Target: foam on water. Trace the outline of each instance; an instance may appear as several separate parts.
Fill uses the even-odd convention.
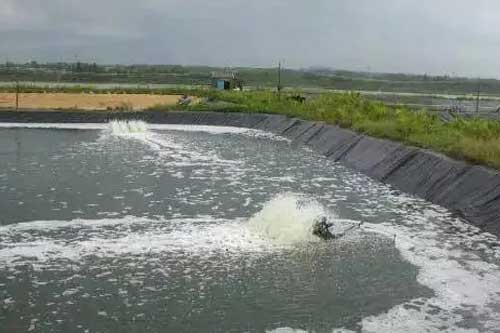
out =
[[[289,193],[280,195],[265,204],[261,211],[248,220],[240,219],[227,220],[208,216],[201,216],[192,218],[152,219],[129,216],[124,218],[92,220],[77,219],[72,221],[36,221],[0,227],[0,267],[7,268],[29,263],[35,269],[66,265],[64,259],[77,263],[89,256],[105,258],[183,253],[201,258],[207,258],[217,253],[257,255],[275,252],[315,240],[311,233],[312,222],[319,216],[326,216],[338,222],[334,214],[316,201],[307,199],[302,195]],[[434,211],[422,211],[419,220],[409,214],[412,224],[407,226],[389,223],[378,224],[366,223],[363,227],[364,232],[376,233],[389,238],[396,236],[395,245],[407,261],[419,267],[418,282],[434,290],[436,296],[429,298],[418,298],[399,305],[383,314],[364,318],[360,323],[365,332],[396,331],[435,331],[445,328],[460,332],[475,332],[462,328],[467,317],[479,318],[484,331],[494,331],[500,327],[498,308],[500,301],[500,270],[497,265],[485,261],[478,255],[459,248],[462,239],[444,236],[441,227],[429,221],[440,215]],[[492,236],[479,233],[472,237],[467,237],[467,241],[491,240]],[[461,221],[455,220],[455,228],[466,228]],[[415,226],[424,226],[419,231]]]
[[[213,165],[231,163],[231,161],[223,161],[212,150],[201,150],[197,147],[189,144],[186,146],[180,142],[167,132],[159,134],[151,129],[153,126],[142,121],[124,121],[114,120],[109,123],[107,129],[103,131],[100,140],[108,140],[113,138],[117,138],[139,142],[149,148],[149,150],[162,157],[162,165],[166,167],[174,165],[176,166]],[[186,129],[191,130],[188,126]]]
[[[265,204],[263,208],[248,221],[248,228],[255,233],[277,244],[295,244],[307,242],[317,242],[321,240],[312,234],[313,225],[318,218],[325,216],[332,225],[331,230],[340,231],[360,222],[344,219],[339,219],[336,215],[333,210],[329,209],[315,199],[310,198],[303,194],[289,193],[283,193],[278,195]],[[353,241],[356,239],[356,232],[351,232],[342,240]]]
[[[500,331],[500,269],[496,262],[500,256],[500,247],[487,247],[499,240],[495,236],[484,233],[450,216],[444,209],[426,204],[412,197],[388,194],[388,189],[356,174],[342,178],[343,183],[335,185],[336,178],[310,178],[311,183],[321,188],[328,188],[321,200],[330,204],[340,200],[349,200],[345,192],[365,193],[370,202],[352,208],[363,212],[362,217],[384,216],[388,222],[380,224],[364,223],[363,232],[376,233],[391,239],[396,236],[395,245],[403,258],[419,268],[417,282],[434,290],[435,297],[414,299],[399,305],[382,314],[363,318],[359,324],[365,332],[472,331],[465,328],[468,320],[473,320],[472,326],[486,332]],[[176,252],[203,258],[223,253],[248,258],[282,250],[318,240],[311,235],[312,220],[324,214],[337,223],[343,223],[333,212],[315,201],[298,194],[282,194],[264,205],[261,211],[248,220],[242,218],[224,219],[208,216],[164,218],[155,219],[131,216],[114,219],[77,219],[70,221],[38,221],[0,227],[0,267],[8,270],[20,265],[29,264],[36,269],[43,269],[45,265],[66,270],[68,260],[78,263],[90,255],[102,258],[125,258],[138,255],[141,261],[149,260],[148,254],[175,257]],[[211,167],[203,169],[203,177],[210,177],[220,171],[212,166],[223,165],[225,170],[241,161],[222,160],[215,151],[203,149],[179,140],[167,131],[205,131],[216,134],[233,133],[247,134],[249,130],[232,128],[174,125],[154,125],[141,122],[112,122],[108,124],[19,124],[19,128],[101,129],[105,140],[132,140],[144,144],[164,168],[172,163],[179,165],[203,164]],[[279,183],[302,181],[290,170],[277,177],[258,178]],[[243,188],[250,193],[265,190],[247,185]],[[298,191],[310,191],[305,180]],[[232,175],[245,174],[243,168],[238,168]],[[4,128],[15,128],[17,124],[0,124]],[[177,197],[189,198],[180,191]],[[414,205],[418,209],[409,209],[407,205]],[[241,206],[251,204],[242,200]]]
[[[235,134],[246,135],[254,137],[260,137],[282,141],[288,141],[290,140],[263,131],[241,127],[223,126],[192,125],[170,124],[152,124],[139,120],[112,120],[108,123],[17,123],[13,122],[5,123],[0,122],[0,128],[7,129],[11,128],[42,129],[62,129],[85,130],[102,130],[107,131],[111,130],[115,134],[127,134],[143,132],[148,130],[159,131],[201,132],[212,134]]]
[[[0,128],[7,129],[15,129],[19,128],[32,129],[61,129],[84,130],[104,130],[108,128],[108,125],[103,123],[19,123],[11,122],[13,123],[7,122],[9,123],[0,123]]]
[[[199,256],[207,256],[217,252],[232,253],[264,253],[279,249],[276,245],[261,237],[258,237],[245,228],[241,219],[230,220],[218,219],[207,216],[192,218],[179,218],[167,220],[156,220],[130,216],[125,218],[92,220],[78,219],[71,221],[37,221],[0,227],[0,267],[10,267],[24,263],[38,266],[51,265],[60,259],[78,262],[90,255],[103,258],[109,258],[133,255],[176,253],[195,253]]]
[[[114,136],[115,135],[127,135],[139,133],[143,133],[147,132],[147,125],[145,122],[136,120],[134,121],[111,121],[109,125]]]
[[[167,132],[161,134],[151,130],[153,126],[142,121],[122,121],[114,120],[109,123],[109,128],[104,132],[100,139],[103,140],[108,140],[113,137],[132,140],[142,143],[161,157],[165,157],[161,164],[165,167],[172,166],[182,166],[205,165],[210,166],[234,164],[239,164],[239,161],[232,161],[221,159],[213,150],[202,149],[189,143],[185,144],[182,143]],[[209,125],[201,128],[207,131],[214,130],[214,134],[228,133],[224,129],[210,128]],[[165,128],[163,124],[160,128]],[[183,127],[175,126],[179,129]],[[189,126],[184,127],[189,130]]]
[[[267,203],[261,211],[248,220],[241,218],[229,220],[205,216],[192,218],[152,219],[131,216],[115,219],[111,218],[95,220],[77,219],[70,221],[37,221],[14,224],[0,227],[0,266],[8,266],[25,261],[41,264],[60,259],[64,259],[77,262],[86,256],[91,255],[105,258],[126,255],[140,255],[146,253],[191,252],[203,255],[219,251],[239,253],[259,253],[287,249],[297,243],[304,242],[319,241],[311,232],[313,221],[320,216],[328,216],[331,221],[335,219],[334,214],[326,210],[321,204],[297,194],[281,194]],[[80,237],[74,238],[75,233]]]
[[[327,212],[324,207],[316,201],[308,200],[304,197],[297,194],[286,193],[279,195],[264,205],[263,209],[251,218],[248,223],[249,229],[267,238],[279,243],[295,243],[309,241],[316,241],[318,238],[312,235],[312,227],[315,219],[321,216],[328,216],[332,221],[334,216],[332,212]]]
[[[466,224],[459,219],[450,218],[445,210],[435,205],[423,211],[408,213],[408,224],[380,223],[382,224],[367,223],[363,225],[362,232],[375,233],[390,239],[395,239],[395,245],[405,260],[420,268],[417,278],[418,282],[434,291],[435,296],[430,298],[418,298],[399,305],[380,315],[363,318],[360,323],[363,332],[415,332],[449,330],[456,332],[494,332],[500,330],[500,267],[495,263],[485,260],[484,255],[498,259],[498,239],[493,235],[481,232],[476,228]],[[338,224],[343,221],[336,218],[334,214],[315,201],[306,199],[302,196],[294,194],[282,194],[266,204],[262,210],[249,220],[249,229],[278,243],[314,241],[311,231],[312,221],[319,216],[327,216]],[[412,202],[411,198],[404,196],[394,197],[404,202]],[[447,232],[446,224],[450,224],[454,234]],[[471,325],[482,329],[467,329]],[[467,321],[474,317],[472,324]],[[486,248],[485,244],[490,244],[491,248]]]
[[[388,237],[395,237],[395,245],[405,260],[420,268],[417,278],[419,283],[432,289],[437,296],[430,298],[419,298],[397,306],[386,313],[376,316],[367,317],[362,320],[363,331],[370,332],[392,331],[399,332],[407,332],[440,331],[444,328],[458,332],[478,332],[478,329],[467,329],[467,319],[474,318],[473,326],[480,326],[482,331],[492,332],[500,330],[500,268],[496,264],[485,261],[477,252],[469,251],[463,248],[476,242],[482,243],[491,241],[494,236],[480,232],[476,228],[466,225],[457,219],[452,222],[455,232],[464,233],[473,229],[471,235],[465,236],[460,235],[454,236],[446,233],[443,227],[432,222],[433,218],[440,217],[435,211],[426,211],[418,218],[408,216],[414,225],[397,225],[389,223],[377,224],[364,224],[363,229],[369,232],[375,232]]]

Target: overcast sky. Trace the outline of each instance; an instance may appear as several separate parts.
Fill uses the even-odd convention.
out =
[[[0,61],[61,61],[89,61],[101,63],[135,63],[198,64],[228,66],[249,66],[272,67],[282,58],[288,67],[326,66],[341,69],[415,73],[450,74],[500,78],[500,0],[165,0],[0,0]]]

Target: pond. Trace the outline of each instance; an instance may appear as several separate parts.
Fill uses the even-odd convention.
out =
[[[108,124],[0,124],[0,325],[3,331],[76,332],[208,331],[213,332],[313,331],[317,332],[453,330],[500,331],[500,248],[497,239],[468,225],[444,209],[396,191],[284,139],[263,132],[241,128],[147,124],[139,121],[114,121]],[[339,230],[357,225],[340,240],[322,241],[311,234],[312,223],[323,215]]]

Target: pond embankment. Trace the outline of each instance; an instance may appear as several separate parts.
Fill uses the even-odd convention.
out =
[[[0,111],[0,122],[38,122],[51,123],[106,122],[112,119],[139,119],[152,123],[233,126],[264,130],[290,139],[295,144],[303,144],[328,157],[404,192],[416,195],[429,201],[447,208],[463,217],[472,224],[495,235],[500,235],[500,175],[498,171],[484,167],[467,164],[427,150],[411,147],[387,140],[374,138],[320,122],[299,120],[280,115],[219,112],[189,112],[185,111],[173,112],[164,112],[146,111],[138,113],[132,112],[66,112],[54,111],[22,112]]]

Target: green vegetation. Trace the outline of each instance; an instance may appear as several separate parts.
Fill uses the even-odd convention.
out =
[[[20,92],[102,93],[173,94],[185,94],[203,97],[204,103],[190,106],[158,106],[153,109],[160,110],[182,109],[199,110],[211,110],[231,112],[259,112],[281,114],[308,120],[322,121],[369,135],[393,140],[443,153],[451,157],[500,169],[500,121],[457,118],[447,122],[440,119],[438,114],[420,110],[411,110],[405,107],[392,107],[356,93],[332,93],[314,94],[303,104],[287,98],[293,91],[285,93],[280,100],[276,94],[268,89],[264,89],[245,92],[221,92],[202,87],[155,88],[141,87],[101,87],[89,85],[61,86],[47,86],[21,85]],[[15,85],[0,86],[0,92],[15,92]],[[398,102],[403,98],[413,98],[409,97],[398,97]]]
[[[192,95],[204,95],[209,88],[197,87],[189,88],[183,87],[161,88],[152,88],[136,86],[122,87],[117,86],[104,88],[91,85],[77,85],[71,86],[61,85],[55,86],[27,84],[19,84],[19,92],[24,93],[81,93],[104,94],[143,94],[166,95],[184,94],[185,93]],[[9,93],[15,93],[18,88],[14,85],[6,85],[4,86],[0,86],[0,92]]]
[[[5,63],[0,65],[0,82],[13,82],[17,80],[28,82],[91,83],[116,84],[161,84],[203,86],[210,85],[212,71],[221,71],[221,68],[204,66],[152,65],[103,65],[92,63],[54,63],[42,64],[34,62],[23,64]],[[284,69],[281,77],[283,86],[295,88],[305,88],[339,90],[350,90],[381,92],[437,94],[452,94],[457,95],[476,94],[480,83],[481,95],[495,95],[500,96],[500,80],[486,79],[479,80],[460,77],[400,74],[355,72],[351,71],[315,68],[299,70]],[[272,88],[277,86],[277,68],[248,68],[232,68],[238,72],[246,87],[261,88]]]
[[[265,91],[245,92],[220,92],[207,90],[202,92],[205,99],[201,104],[184,107],[165,107],[159,106],[153,109],[160,110],[178,109],[197,110],[211,110],[231,112],[256,112],[280,114],[307,120],[321,121],[357,131],[371,136],[393,140],[443,153],[451,157],[500,169],[500,121],[456,118],[448,122],[441,120],[438,115],[430,113],[424,110],[414,111],[404,108],[391,108],[379,102],[373,102],[356,93],[332,93],[319,95],[309,99],[304,103],[300,103],[283,96],[279,100],[275,93]]]

